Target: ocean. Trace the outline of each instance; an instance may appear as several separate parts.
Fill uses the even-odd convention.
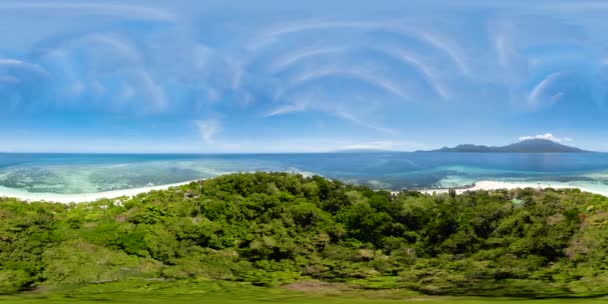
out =
[[[82,194],[170,184],[236,172],[279,171],[298,173],[305,175],[317,175],[346,182],[393,190],[406,188],[417,189],[463,187],[479,181],[536,182],[563,184],[579,187],[608,190],[608,153],[549,153],[545,154],[509,153],[470,153],[372,152],[366,153],[257,154],[194,155],[178,154],[155,155],[151,154],[134,155],[120,154],[18,154],[12,153],[0,154],[0,187],[28,193]]]

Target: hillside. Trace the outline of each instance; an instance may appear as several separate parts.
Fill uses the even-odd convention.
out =
[[[108,284],[143,282],[238,282],[261,286],[277,286],[302,281],[340,282],[346,286],[408,290],[430,294],[502,296],[586,296],[608,294],[608,273],[604,272],[608,258],[608,198],[574,190],[554,191],[519,190],[431,196],[413,192],[390,193],[326,180],[320,177],[305,178],[299,175],[258,173],[228,175],[175,188],[143,194],[131,199],[106,200],[85,204],[24,203],[14,199],[0,198],[0,292],[9,294],[29,290],[60,291],[92,285],[95,291]]]
[[[424,152],[493,152],[516,153],[565,153],[588,152],[581,149],[560,144],[551,140],[541,139],[529,139],[505,146],[499,147],[467,144],[459,145],[453,148],[444,147],[440,149],[428,151],[421,151]]]

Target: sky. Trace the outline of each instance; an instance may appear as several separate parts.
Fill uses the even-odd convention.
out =
[[[0,8],[0,152],[189,153],[246,153],[321,152],[354,149],[376,149],[406,151],[436,148],[465,143],[503,145],[529,138],[544,138],[590,150],[608,151],[608,2],[604,1],[402,0],[353,1],[335,0],[284,1],[186,0],[106,1],[2,0]]]

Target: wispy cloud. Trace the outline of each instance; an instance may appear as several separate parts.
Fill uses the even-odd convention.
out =
[[[138,73],[140,74],[139,78],[141,82],[141,86],[146,94],[148,98],[147,99],[152,102],[152,104],[155,108],[155,110],[161,110],[165,109],[168,105],[168,101],[165,94],[163,87],[159,84],[156,81],[149,72],[143,70]]]
[[[4,1],[0,3],[0,9],[17,9],[21,10],[26,9],[53,10],[72,10],[85,11],[91,14],[104,15],[109,15],[127,17],[137,19],[148,19],[164,21],[173,21],[177,18],[172,14],[160,9],[148,7],[116,4],[63,2],[44,1],[44,2],[39,1],[35,2],[31,1]]]
[[[406,51],[400,51],[398,55],[402,59],[413,66],[420,71],[431,87],[442,99],[448,99],[449,95],[446,89],[439,79],[434,70],[428,65],[414,55]]]
[[[320,48],[308,49],[299,51],[295,53],[291,53],[283,56],[274,61],[271,65],[271,69],[275,71],[280,70],[303,59],[321,55],[330,54],[334,54],[338,53],[343,52],[348,49],[340,47],[322,47]]]
[[[374,73],[355,68],[349,68],[334,66],[321,69],[317,69],[298,75],[290,80],[290,85],[279,91],[274,98],[280,98],[284,92],[292,88],[300,86],[304,83],[328,77],[344,77],[357,79],[377,87],[398,97],[404,100],[409,100],[410,98],[409,94],[404,91],[399,84],[390,79],[384,78]]]
[[[21,65],[23,62],[19,60],[7,58],[0,58],[0,65],[7,66],[14,66]]]
[[[507,39],[503,33],[497,33],[495,39],[495,45],[497,56],[498,63],[505,68],[508,64],[508,52]]]
[[[92,43],[93,45],[100,44],[107,48],[111,48],[112,51],[122,58],[133,61],[138,63],[142,60],[141,55],[134,47],[130,45],[126,42],[118,37],[110,35],[104,34],[94,34],[83,37],[81,40],[87,43]]]
[[[362,119],[358,117],[352,113],[343,110],[337,109],[334,113],[336,116],[360,126],[380,132],[389,135],[394,135],[398,133],[395,129],[384,127]]]
[[[390,135],[394,135],[398,132],[394,129],[382,126],[372,122],[368,119],[365,119],[354,113],[350,110],[351,106],[333,102],[327,102],[315,96],[308,94],[304,96],[299,96],[293,99],[291,103],[284,104],[273,109],[263,115],[265,117],[270,117],[305,111],[316,111],[330,114],[338,118],[358,126],[385,134]]]
[[[413,31],[425,40],[427,41],[438,49],[446,53],[454,62],[458,67],[461,72],[465,75],[470,76],[470,72],[467,63],[465,62],[464,55],[460,53],[454,45],[450,42],[443,38],[440,38],[428,32]]]
[[[99,99],[97,105],[117,110],[139,106],[144,110],[139,112],[158,112],[166,109],[169,104],[164,85],[157,80],[158,76],[151,72],[149,63],[144,60],[143,51],[138,48],[136,43],[121,35],[102,33],[92,33],[56,42],[54,46],[49,46],[43,53],[43,60],[51,62],[55,72],[58,76],[57,83],[64,82],[70,82],[63,85],[66,96],[73,99],[92,97]],[[122,85],[116,86],[115,81],[120,81]],[[90,104],[97,100],[86,100]]]
[[[332,20],[309,20],[305,21],[302,21],[276,25],[268,30],[263,32],[260,36],[266,38],[261,40],[266,43],[257,43],[264,46],[268,41],[276,38],[276,37],[304,31],[317,30],[336,28],[349,28],[368,29],[374,25],[367,22],[350,21]]]
[[[286,114],[291,113],[299,112],[307,110],[309,106],[307,103],[303,103],[302,102],[298,103],[292,103],[279,106],[269,111],[268,113],[264,114],[264,117],[270,117],[282,115]]]
[[[304,136],[299,132],[303,124],[313,127],[321,121],[330,132],[321,132],[314,148],[345,146],[391,149],[395,145],[374,140],[414,134],[424,124],[424,134],[444,139],[446,126],[457,126],[463,135],[478,121],[488,133],[516,121],[520,130],[538,130],[548,118],[552,122],[569,121],[574,133],[589,126],[584,120],[599,119],[604,113],[601,105],[607,98],[608,64],[607,39],[601,30],[606,23],[597,12],[586,13],[582,8],[608,8],[608,4],[584,0],[580,4],[559,0],[541,0],[537,3],[466,0],[450,3],[417,0],[412,3],[386,2],[386,10],[376,11],[373,3],[355,5],[346,10],[313,2],[303,3],[297,13],[289,9],[290,3],[255,4],[218,3],[149,1],[0,0],[2,43],[0,50],[0,102],[58,121],[63,118],[63,112],[90,115],[93,121],[109,121],[115,116],[130,117],[134,126],[140,121],[162,121],[180,118],[184,122],[177,128],[195,129],[194,122],[203,113],[215,113],[222,118],[197,121],[201,141],[227,145],[221,132],[237,137],[239,123],[251,120],[251,127],[269,129],[272,124],[288,121],[275,117],[295,113],[285,125],[273,130],[264,141],[276,143],[290,136]],[[520,109],[527,110],[524,124]],[[333,144],[338,139],[348,138],[347,142]],[[252,9],[246,13],[240,10],[246,6]]]
[[[0,84],[4,83],[5,84],[16,84],[20,83],[20,80],[17,78],[13,76],[7,75],[0,75]]]
[[[49,76],[49,72],[46,69],[39,65],[26,62],[21,60],[10,58],[0,58],[0,69],[6,68],[21,69],[29,71],[36,73],[40,76],[44,76],[45,77]]]
[[[334,20],[309,20],[292,23],[276,25],[275,27],[265,31],[255,40],[253,49],[257,49],[262,46],[267,46],[282,36],[286,36],[291,34],[314,30],[350,29],[356,31],[382,31],[388,33],[392,33],[417,39],[442,52],[454,62],[462,73],[469,76],[470,72],[464,57],[454,44],[450,42],[446,39],[428,31],[413,27],[405,26],[396,22],[390,21],[374,22],[370,21]]]
[[[214,144],[216,135],[223,131],[223,125],[220,119],[210,119],[195,121],[195,124],[198,128],[201,137],[204,143],[209,144]]]
[[[556,72],[549,75],[537,84],[536,84],[532,90],[528,95],[528,101],[532,103],[538,103],[540,98],[545,92],[548,89],[556,82],[566,75],[568,74],[564,72]]]
[[[577,1],[575,2],[565,1],[556,3],[550,2],[547,4],[540,6],[541,9],[551,11],[574,12],[582,11],[587,12],[590,10],[608,10],[608,3],[601,1]]]

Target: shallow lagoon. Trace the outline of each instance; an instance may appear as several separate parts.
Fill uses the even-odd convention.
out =
[[[0,154],[0,186],[24,192],[38,193],[79,194],[170,184],[235,172],[266,171],[280,171],[297,172],[307,175],[317,174],[329,178],[386,189],[463,187],[482,180],[533,183],[537,182],[563,184],[574,186],[608,190],[608,153],[550,153],[546,154],[508,153],[436,153],[376,152],[370,153],[261,154],[201,155],[170,154],[158,155],[82,154]]]

